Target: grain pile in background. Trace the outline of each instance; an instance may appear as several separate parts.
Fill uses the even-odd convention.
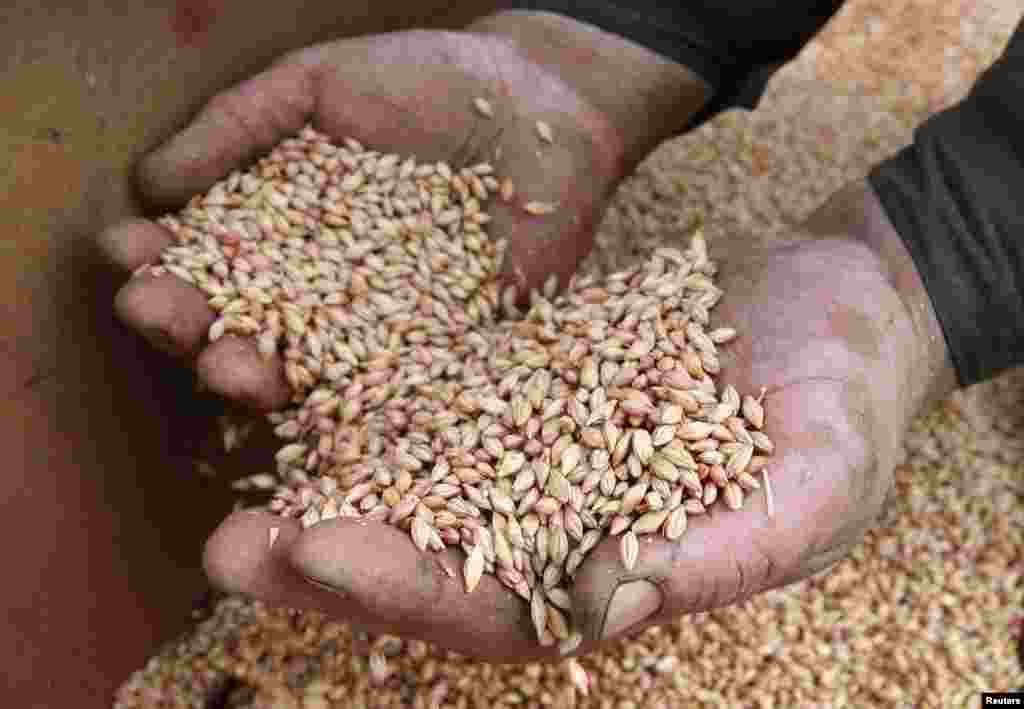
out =
[[[651,629],[579,660],[591,679],[588,696],[577,692],[566,670],[553,665],[491,666],[439,652],[422,643],[370,636],[314,613],[294,613],[231,597],[214,602],[194,631],[164,649],[126,682],[118,696],[122,707],[433,707],[584,707],[626,709],[708,706],[727,707],[852,706],[977,707],[979,691],[1024,688],[1024,672],[1017,656],[1022,619],[1024,449],[1019,436],[1024,374],[1013,373],[960,394],[918,418],[906,442],[908,461],[897,469],[895,505],[852,555],[826,574],[725,610]],[[749,229],[768,238],[785,233],[787,220],[799,220],[830,193],[905,143],[936,97],[899,90],[899,81],[919,80],[920,65],[885,74],[871,56],[906,56],[897,43],[904,28],[891,21],[893,13],[917,12],[929,16],[928,35],[945,39],[919,51],[947,57],[956,68],[947,98],[963,94],[978,71],[998,54],[1020,12],[1006,3],[973,3],[962,34],[944,23],[963,3],[929,0],[898,4],[851,0],[828,32],[776,78],[756,115],[726,115],[692,135],[662,146],[619,191],[585,271],[598,274],[626,268],[654,245],[674,244],[680,232],[701,224],[712,245]],[[843,72],[831,83],[814,71],[814,56],[827,54]],[[850,70],[865,64],[871,91]]]
[[[268,508],[308,526],[339,517],[369,519],[402,527],[424,554],[459,545],[466,553],[462,582],[469,593],[488,572],[529,603],[539,643],[569,652],[581,642],[571,626],[569,583],[589,552],[606,535],[621,536],[622,564],[632,570],[640,550],[637,535],[657,534],[676,541],[686,532],[687,516],[704,514],[718,499],[733,512],[742,508],[745,494],[758,488],[774,446],[764,431],[763,397],[743,396],[732,386],[717,387],[718,348],[738,336],[730,327],[711,327],[711,311],[723,295],[712,280],[718,271],[698,230],[687,251],[658,247],[641,265],[603,277],[573,278],[561,294],[553,278],[529,295],[529,309],[520,313],[515,287],[499,290],[504,243],[486,235],[486,201],[501,184],[488,163],[459,168],[374,152],[350,139],[338,147],[309,127],[244,172],[235,172],[178,214],[160,220],[177,238],[157,265],[138,272],[179,277],[203,291],[218,316],[209,329],[210,342],[232,333],[253,338],[264,356],[282,355],[294,406],[268,415],[284,445],[276,454],[277,476],[260,473],[239,482],[241,488],[276,488]],[[529,201],[520,207],[538,218],[554,210]]]

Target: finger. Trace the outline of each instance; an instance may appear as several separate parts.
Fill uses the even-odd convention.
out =
[[[115,301],[115,310],[125,324],[137,331],[157,349],[182,358],[193,359],[200,379],[209,390],[228,399],[260,411],[276,410],[287,404],[291,396],[279,357],[263,358],[251,339],[226,336],[204,348],[209,328],[216,316],[200,290],[174,276],[143,277],[130,280],[119,292]]]
[[[222,591],[250,596],[272,604],[291,605],[295,607],[312,608],[322,601],[322,592],[310,586],[288,561],[291,548],[302,531],[299,521],[259,511],[239,511],[227,517],[207,540],[203,555],[204,570],[212,584]]]
[[[850,431],[831,430],[822,422],[842,421],[842,393],[818,384],[810,399],[800,385],[775,392],[772,407],[780,424],[767,430],[776,444],[775,459],[768,469],[773,503],[770,517],[763,477],[761,489],[744,493],[743,509],[733,511],[720,504],[713,505],[705,515],[689,516],[687,529],[679,541],[669,542],[659,535],[643,536],[634,569],[627,571],[620,560],[620,537],[606,539],[591,552],[573,582],[574,608],[585,640],[598,641],[685,614],[699,612],[741,601],[757,593],[792,582],[821,569],[821,558],[838,559],[836,550],[849,545],[870,515],[863,510],[872,507],[853,491],[859,485],[847,471],[859,469],[857,461],[870,458],[864,450],[841,450],[836,441],[850,440]],[[811,420],[795,413],[810,400],[820,415]]]
[[[594,246],[593,232],[595,227],[590,208],[559,214],[533,216],[506,212],[505,208],[496,206],[492,231],[508,238],[507,250],[503,266],[502,280],[507,285],[515,285],[520,303],[528,302],[527,296],[532,289],[542,290],[549,278],[554,277],[559,291],[564,289],[582,261]]]
[[[476,589],[468,595],[464,590],[462,572],[462,553],[450,549],[438,554],[419,552],[405,532],[389,525],[337,518],[306,530],[291,548],[291,561],[301,574],[332,591],[324,591],[325,607],[335,614],[380,631],[420,638],[454,651],[491,661],[507,661],[558,654],[555,649],[539,647],[533,631],[526,603],[503,586],[494,576],[484,575]],[[452,579],[442,568],[441,561],[455,573]]]
[[[557,279],[559,290],[563,289],[593,246],[595,233],[602,217],[607,197],[613,187],[608,178],[609,171],[583,137],[571,130],[560,131],[557,143],[538,151],[533,125],[523,127],[527,134],[502,139],[513,149],[504,150],[499,166],[502,174],[513,176],[514,194],[510,200],[494,199],[487,207],[493,219],[489,232],[506,238],[508,246],[502,274],[505,282],[518,288],[522,303],[530,289],[541,288],[551,275]],[[531,205],[550,205],[551,213],[533,214],[527,207]],[[592,164],[580,166],[581,155],[589,158]],[[517,182],[514,176],[531,176]]]
[[[118,293],[115,300],[115,312],[126,325],[138,332],[156,348],[175,356],[192,357],[198,352],[214,319],[214,313],[201,291],[177,277],[168,275],[156,277],[147,275],[129,281]]]
[[[752,554],[751,538],[740,516],[749,517],[764,513],[749,502],[742,512],[716,511],[705,517],[692,519],[681,542],[669,542],[659,535],[644,535],[639,538],[639,554],[632,570],[627,571],[620,560],[621,536],[606,539],[593,550],[575,578],[573,588],[574,614],[584,638],[592,642],[601,642],[684,613],[693,613],[728,604],[739,599],[740,589],[760,589],[776,563]]]
[[[280,357],[263,358],[252,339],[227,335],[208,346],[199,354],[196,364],[197,375],[210,391],[231,400],[260,411],[270,411],[282,408],[291,400],[292,392],[284,376],[283,367]]]
[[[143,219],[128,219],[102,231],[97,238],[97,245],[108,264],[126,274],[134,271],[144,265],[157,262],[163,249],[172,243],[172,236],[170,232],[155,222]]]
[[[174,136],[141,162],[137,177],[144,196],[157,206],[168,207],[183,204],[193,195],[204,191],[235,168],[266,152],[284,138],[298,132],[311,118],[316,100],[312,53],[293,55],[262,73],[214,97],[185,130]]]

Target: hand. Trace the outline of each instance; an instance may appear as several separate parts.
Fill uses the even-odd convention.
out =
[[[507,281],[526,287],[539,286],[551,271],[566,278],[589,249],[607,197],[637,161],[702,105],[707,91],[694,75],[636,46],[550,14],[504,13],[481,20],[469,33],[415,31],[339,41],[292,54],[264,73],[213,99],[193,123],[143,162],[138,178],[143,192],[156,207],[174,208],[308,123],[337,138],[352,136],[377,149],[457,165],[487,160],[518,186],[513,205],[490,202],[491,233],[509,238]],[[264,513],[231,515],[207,543],[205,563],[209,575],[221,588],[296,607],[316,608],[375,628],[426,638],[467,654],[514,658],[526,657],[537,648],[523,604],[490,577],[469,597],[423,560],[398,530],[337,522],[300,535],[297,523]],[[214,316],[201,292],[173,277],[132,279],[116,297],[119,317],[156,345],[195,367],[201,381],[209,390],[262,411],[282,407],[290,398],[279,361],[264,362],[250,342],[226,336],[208,347],[205,336]],[[136,220],[115,226],[99,238],[111,261],[127,271],[156,260],[171,236],[149,220]],[[315,562],[329,564],[343,579],[344,594],[315,587],[305,580]],[[530,200],[557,202],[559,210],[542,221],[524,214],[520,205]],[[556,135],[554,145],[546,147],[537,139],[535,121],[547,120]],[[472,109],[476,96],[489,97],[495,117],[485,120]],[[273,525],[282,529],[273,550],[267,551],[267,529]]]
[[[574,592],[586,638],[593,642],[693,613],[737,603],[768,589],[793,583],[823,570],[846,555],[878,517],[893,488],[893,473],[902,437],[913,416],[930,400],[948,393],[955,384],[942,333],[911,260],[866,183],[856,183],[835,195],[787,242],[755,246],[755,239],[731,239],[712,245],[712,255],[720,264],[718,284],[726,294],[712,315],[715,321],[735,327],[741,335],[722,350],[720,386],[731,383],[742,393],[756,394],[765,386],[766,431],[777,448],[767,468],[775,508],[769,517],[764,489],[747,493],[743,510],[734,513],[718,505],[711,514],[694,518],[679,543],[642,540],[635,570],[626,574],[619,561],[617,539],[608,540],[594,549],[576,577]]]

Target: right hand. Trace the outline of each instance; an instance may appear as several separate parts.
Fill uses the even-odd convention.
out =
[[[943,334],[913,263],[867,182],[862,180],[833,195],[802,227],[762,244],[755,238],[727,238],[716,244],[713,255],[721,269],[716,284],[725,294],[713,313],[714,321],[736,328],[740,337],[721,350],[719,388],[732,384],[740,393],[755,395],[764,386],[765,431],[775,447],[768,461],[774,510],[768,507],[766,491],[748,492],[742,511],[732,512],[719,503],[690,521],[678,543],[654,535],[642,541],[637,566],[626,572],[619,560],[619,538],[606,538],[592,550],[574,578],[573,601],[586,641],[598,642],[691,614],[740,603],[764,591],[793,583],[820,572],[847,555],[876,521],[895,492],[893,473],[905,431],[924,404],[949,393],[955,381]]]

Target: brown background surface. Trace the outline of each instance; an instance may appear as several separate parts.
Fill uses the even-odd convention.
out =
[[[492,6],[477,2],[471,11],[443,2],[402,3],[205,0],[48,2],[7,2],[0,12],[0,180],[0,416],[4,421],[5,487],[0,525],[9,571],[2,587],[0,696],[8,707],[107,706],[114,685],[160,641],[184,625],[191,603],[204,586],[199,565],[201,542],[231,504],[221,485],[201,485],[191,466],[187,443],[197,426],[189,376],[151,352],[115,322],[110,305],[120,280],[101,265],[91,247],[92,237],[106,225],[141,210],[131,188],[131,168],[138,157],[174,132],[214,93],[257,71],[285,51],[325,39],[418,25],[457,27]]]

